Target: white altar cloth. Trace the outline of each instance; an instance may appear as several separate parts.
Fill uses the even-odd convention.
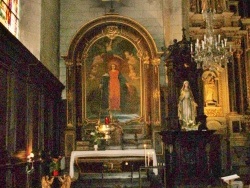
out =
[[[80,157],[118,157],[140,156],[144,156],[145,158],[145,149],[133,149],[129,150],[109,150],[91,151],[73,151],[71,152],[70,163],[70,169],[69,173],[72,179],[73,177],[74,179],[74,165],[75,159],[79,158]],[[154,149],[146,149],[146,157],[148,157],[148,152],[150,155],[152,159],[153,156],[153,166],[157,166],[157,161],[156,154]],[[158,170],[159,169],[155,168],[153,170],[156,175],[158,174]]]

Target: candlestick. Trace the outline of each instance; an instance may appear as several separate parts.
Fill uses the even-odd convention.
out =
[[[144,144],[144,149],[145,161],[145,168],[147,166],[146,157],[146,144]]]

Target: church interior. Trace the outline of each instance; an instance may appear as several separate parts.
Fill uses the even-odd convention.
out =
[[[250,188],[250,0],[83,0],[39,0],[35,1],[23,0],[0,0],[0,144],[0,187],[13,188],[76,188],[80,187],[93,188],[193,188],[217,187]]]

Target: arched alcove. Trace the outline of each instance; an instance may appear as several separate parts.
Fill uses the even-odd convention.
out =
[[[90,125],[94,125],[103,120],[107,116],[112,117],[114,123],[121,125],[134,125],[138,124],[144,127],[143,135],[151,136],[148,129],[152,127],[160,125],[160,103],[159,74],[160,54],[157,50],[154,40],[144,27],[135,21],[131,19],[118,15],[111,15],[109,14],[96,19],[84,25],[77,33],[69,46],[68,55],[64,57],[66,63],[67,71],[67,128],[73,130],[80,130],[71,132],[76,135],[76,140],[80,140],[82,136],[80,132],[81,129]],[[111,81],[110,70],[112,64],[119,72],[119,79],[123,76],[123,81],[119,80],[119,87],[114,85]],[[117,87],[116,91],[120,90],[116,99],[110,99],[111,87]],[[117,102],[116,106],[111,105],[112,100]],[[108,86],[105,90],[104,86]]]

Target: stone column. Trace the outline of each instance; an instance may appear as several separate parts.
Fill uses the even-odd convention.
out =
[[[163,6],[162,10],[163,14],[163,21],[164,27],[163,25],[164,32],[164,36],[165,46],[169,46],[174,38],[179,39],[181,39],[182,35],[183,22],[182,1],[183,0],[174,0],[176,1],[170,0],[164,0],[163,2]]]
[[[75,137],[76,139],[75,127],[76,123],[75,118],[75,95],[74,97],[75,90],[74,92],[75,86],[75,68],[74,64],[71,59],[69,59],[66,57],[64,57],[65,62],[66,66],[66,89],[67,109],[67,123],[65,133],[65,156],[68,157],[69,157],[72,151],[75,150]]]
[[[160,60],[159,58],[155,58],[152,60],[153,70],[153,80],[152,85],[153,83],[152,93],[153,91],[152,102],[153,107],[152,116],[152,121],[154,125],[160,125],[160,101],[159,78],[159,70]]]
[[[74,93],[74,78],[75,72],[73,62],[69,60],[66,60],[65,65],[66,63],[66,89],[67,107],[67,127],[71,127],[75,126],[75,119],[74,115],[75,111],[74,106],[75,108],[74,103],[75,98]]]
[[[246,72],[246,79],[247,95],[247,101],[248,105],[247,107],[246,114],[250,114],[250,52],[248,52],[248,55],[245,62]],[[249,31],[250,33],[250,30]]]
[[[245,59],[245,64],[246,86],[246,90],[247,104],[247,108],[245,113],[249,115],[250,113],[250,51],[248,50],[246,50]],[[246,28],[247,34],[245,38],[246,40],[246,49],[249,49],[250,47],[250,18],[244,18],[243,20],[242,18],[242,23],[245,28]],[[248,6],[250,6],[249,4]]]
[[[151,131],[151,109],[147,107],[151,106],[150,96],[150,92],[152,89],[150,84],[151,82],[150,78],[149,80],[151,73],[151,59],[148,54],[149,54],[148,51],[145,51],[143,55],[142,53],[140,58],[142,59],[143,67],[144,80],[143,81],[144,86],[145,86],[143,99],[145,103],[145,108],[143,109],[143,113],[145,117],[145,123],[146,121],[145,128],[145,133],[146,137],[150,137]]]
[[[244,90],[243,92],[244,87],[243,85],[243,81],[242,76],[243,78],[242,71],[243,71],[242,68],[241,62],[242,64],[241,58],[243,53],[242,49],[237,49],[235,53],[235,55],[238,67],[238,76],[237,76],[239,80],[238,79],[239,83],[238,90],[239,88],[239,93],[237,93],[237,95],[240,99],[239,113],[244,113],[244,98],[243,94]]]
[[[229,87],[229,93],[230,109],[230,113],[236,113],[236,104],[235,97],[236,99],[235,83],[235,66],[234,55],[230,60],[228,68],[228,75],[232,75],[229,78],[229,85],[228,83]]]
[[[83,79],[82,70],[83,64],[82,60],[78,54],[78,56],[76,60],[76,65],[75,88],[75,107],[76,129],[76,140],[82,140],[81,127],[82,129],[83,116],[82,107],[83,103],[82,98],[83,100],[82,90],[83,92],[82,85],[82,77]]]
[[[206,120],[207,116],[204,113],[204,99],[203,82],[202,77],[203,71],[202,69],[198,69],[197,68],[195,76],[196,75],[197,76],[196,79],[197,85],[195,89],[197,89],[195,90],[199,92],[197,93],[198,97],[197,98],[198,102],[197,100],[198,105],[197,110],[197,115],[196,122],[200,122],[201,124],[199,128],[200,129],[207,129],[206,124]]]

